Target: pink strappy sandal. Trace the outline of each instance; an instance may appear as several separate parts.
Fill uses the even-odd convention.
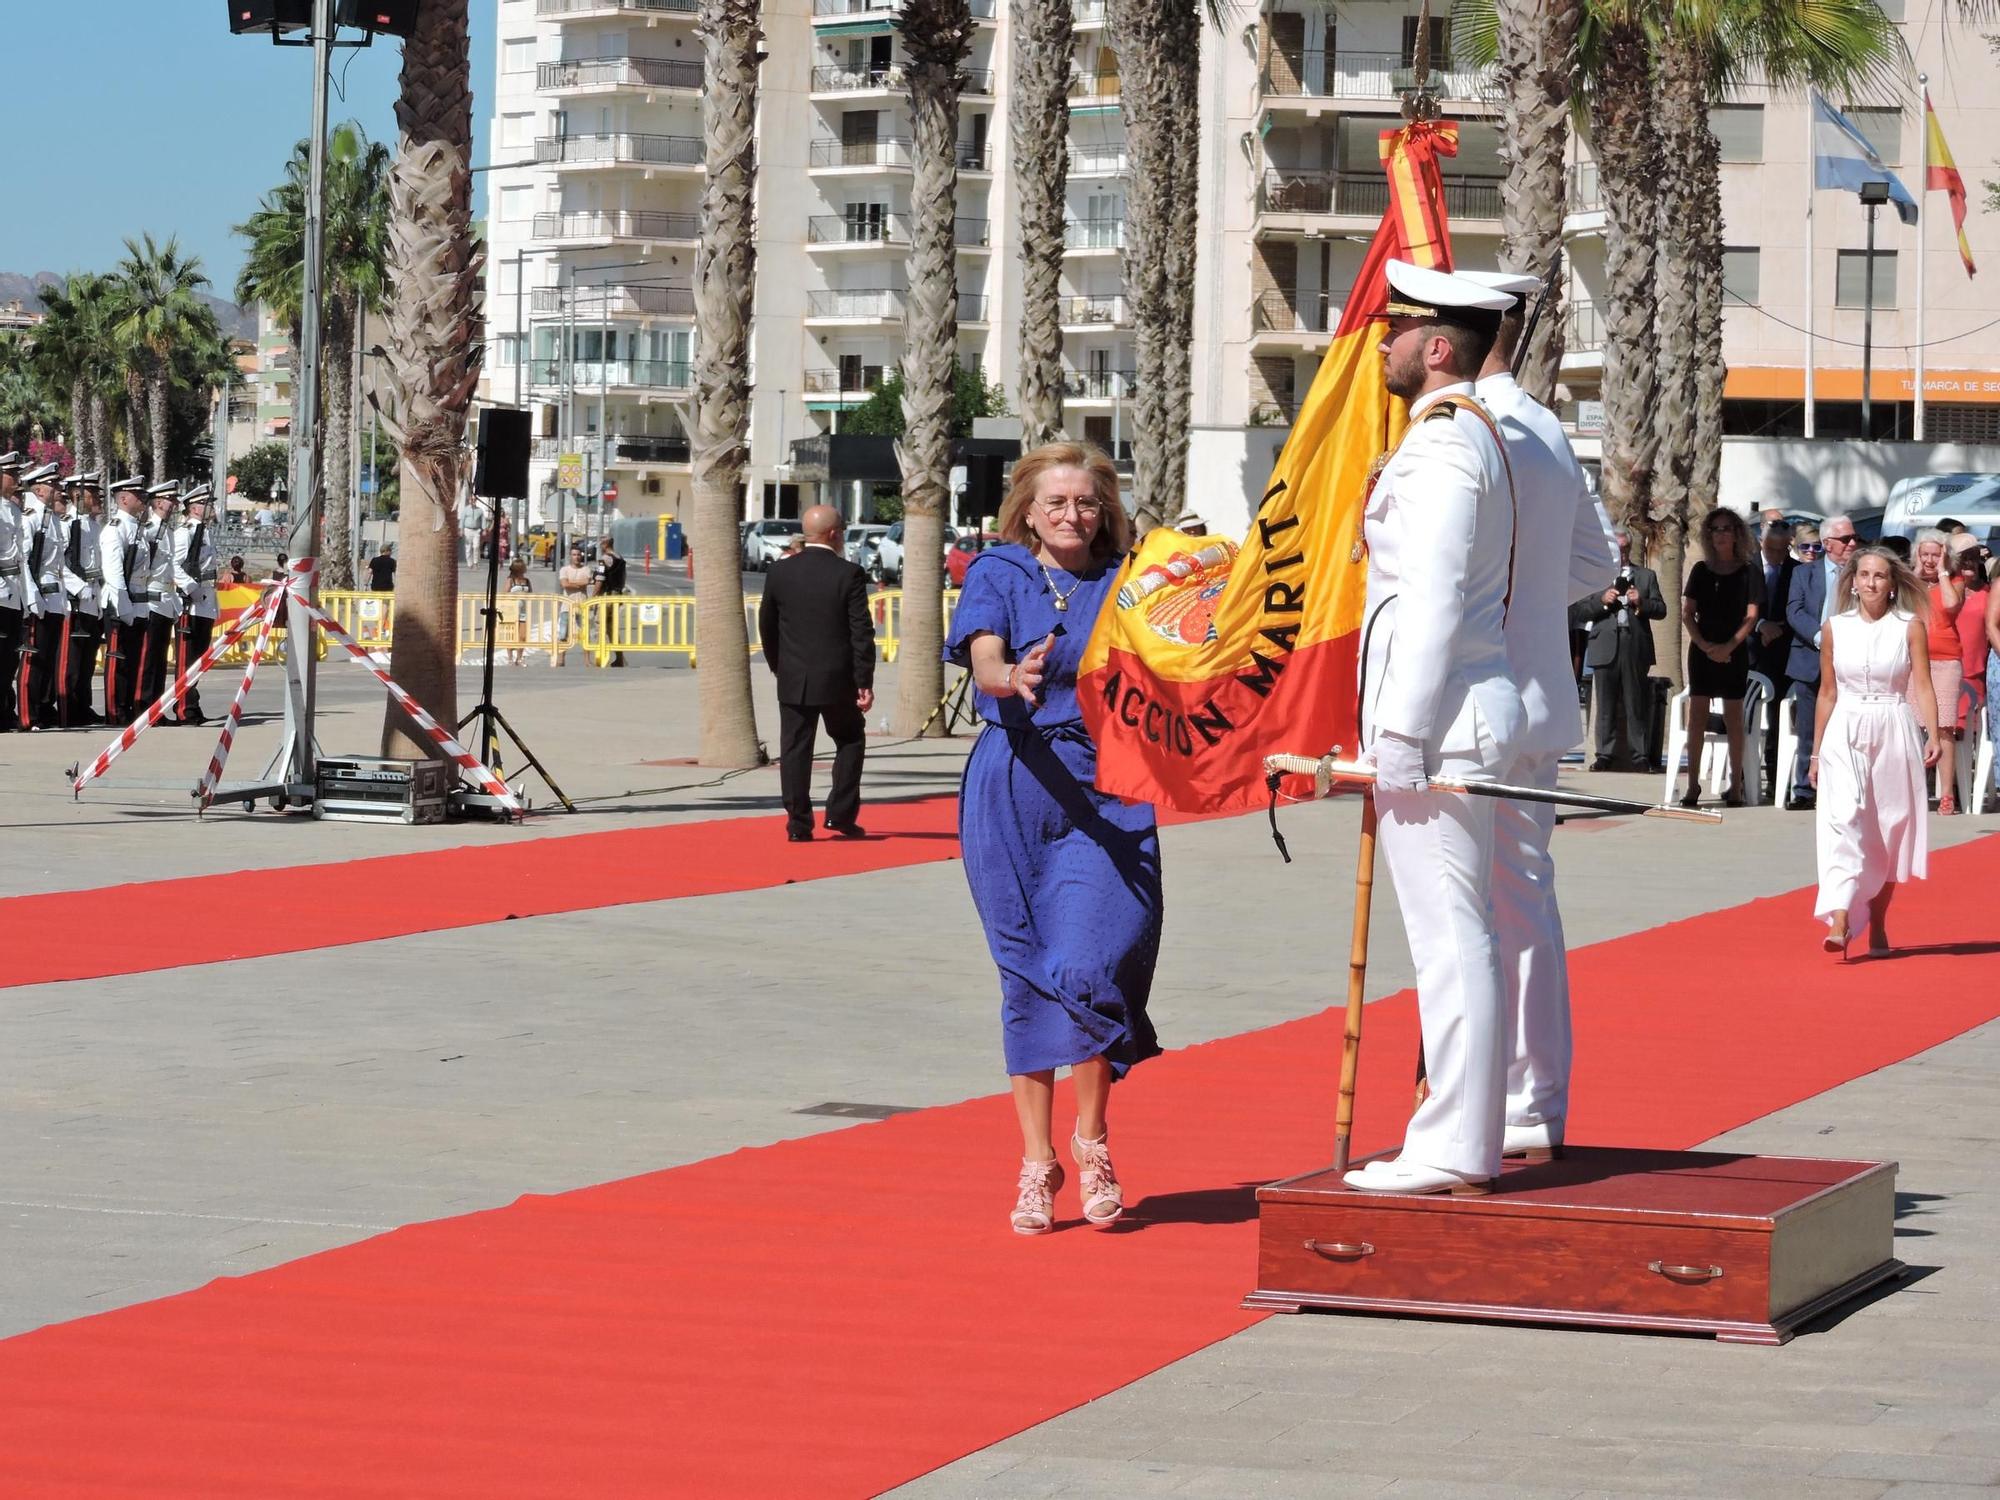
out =
[[[1018,1185],[1018,1197],[1010,1218],[1011,1226],[1018,1235],[1037,1235],[1048,1233],[1053,1227],[1053,1199],[1065,1181],[1065,1173],[1058,1160],[1051,1158],[1044,1161],[1023,1158]]]
[[[1079,1168],[1079,1184],[1085,1220],[1094,1227],[1105,1228],[1116,1223],[1124,1211],[1121,1186],[1116,1178],[1108,1150],[1108,1135],[1086,1142],[1073,1133],[1071,1145],[1073,1158]]]

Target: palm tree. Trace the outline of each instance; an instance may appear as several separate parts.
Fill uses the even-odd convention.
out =
[[[943,519],[948,499],[958,322],[955,236],[959,100],[973,27],[968,0],[905,0],[898,24],[903,34],[912,119],[913,167],[911,242],[902,364],[905,431],[897,449],[905,506],[903,609],[895,722],[899,734],[914,735],[930,716],[943,691],[942,646]]]
[[[351,457],[358,414],[352,407],[353,374],[361,355],[355,340],[361,314],[382,308],[386,286],[389,151],[350,122],[332,132],[328,150],[324,202],[323,313],[319,380],[324,420],[313,427],[319,455],[314,471],[322,476],[322,582],[333,589],[354,586],[346,500],[352,483]],[[310,166],[308,142],[300,142],[287,165],[285,181],[265,197],[256,213],[236,229],[250,244],[236,288],[239,302],[263,302],[292,332],[295,349],[302,315],[306,195]]]
[[[483,334],[480,310],[484,249],[472,231],[472,120],[467,0],[426,0],[404,48],[397,113],[400,140],[389,179],[390,206],[388,342],[395,408],[383,418],[400,450],[397,617],[390,669],[398,682],[441,723],[455,724],[459,507],[467,410],[478,380]],[[405,717],[391,705],[383,728],[384,753],[419,759],[437,754],[427,737],[409,731]]]
[[[1008,13],[1014,30],[1010,135],[1021,225],[1023,307],[1017,387],[1024,450],[1062,437],[1062,338],[1060,312],[1060,281],[1064,257],[1070,76],[1075,38],[1071,0],[1017,0]]]
[[[1142,528],[1176,512],[1184,501],[1190,410],[1192,322],[1197,218],[1197,164],[1200,126],[1199,81],[1202,6],[1195,0],[1110,0],[1107,16],[1121,64],[1120,92],[1131,162],[1124,258],[1125,292],[1135,331],[1134,450],[1134,505]]]
[[[171,236],[163,247],[147,232],[140,240],[126,239],[126,255],[115,269],[117,311],[112,331],[118,343],[136,362],[135,374],[143,384],[150,466],[149,472],[156,480],[168,477],[167,422],[175,353],[183,344],[214,335],[215,315],[197,293],[210,284],[196,257],[182,255],[177,239]]]
[[[89,461],[88,424],[93,333],[86,325],[86,311],[70,293],[81,277],[72,277],[67,287],[46,286],[40,292],[45,317],[36,330],[32,358],[35,371],[46,390],[67,394],[70,442],[79,470],[94,467]]]
[[[699,686],[702,765],[747,766],[761,760],[751,690],[744,599],[736,560],[750,393],[750,335],[756,272],[755,186],[761,28],[760,0],[702,0],[699,26],[704,52],[703,116],[707,172],[701,200],[702,225],[694,275],[695,312],[692,543],[702,565],[696,571],[696,631],[703,645]]]

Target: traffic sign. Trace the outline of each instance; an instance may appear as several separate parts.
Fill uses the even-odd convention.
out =
[[[614,482],[608,481],[603,485],[601,497],[606,504],[615,504],[618,498],[618,485]]]
[[[584,464],[583,455],[576,453],[565,453],[558,456],[556,484],[558,488],[573,491],[581,490],[583,486]]]

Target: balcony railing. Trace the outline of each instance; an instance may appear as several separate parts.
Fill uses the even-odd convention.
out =
[[[1253,332],[1308,333],[1322,334],[1329,332],[1336,312],[1327,293],[1303,294],[1271,290],[1261,294],[1252,306]]]
[[[1099,25],[1106,23],[1108,0],[1073,0],[1072,12],[1074,25]]]
[[[960,324],[987,322],[988,298],[980,294],[971,294],[960,292],[957,301],[957,319]]]
[[[677,437],[634,435],[618,435],[613,440],[614,459],[630,463],[685,464],[691,462],[691,444],[685,436]]]
[[[1125,221],[1122,217],[1078,219],[1067,221],[1064,227],[1064,246],[1071,250],[1107,250],[1122,249],[1124,244]]]
[[[1605,323],[1600,309],[1593,303],[1580,301],[1569,303],[1564,312],[1564,344],[1566,353],[1586,353],[1601,351],[1606,341]]]
[[[1297,401],[1288,394],[1281,397],[1253,402],[1247,415],[1247,425],[1255,427],[1288,426],[1294,421],[1297,411]]]
[[[1107,100],[1119,97],[1121,75],[1116,72],[1075,73],[1070,81],[1069,96],[1072,100]]]
[[[1126,370],[1063,371],[1062,394],[1066,400],[1094,400],[1131,399],[1135,394],[1136,371]]]
[[[578,321],[585,324],[608,313],[612,316],[664,316],[693,318],[695,301],[688,285],[659,285],[639,283],[583,283],[576,286],[574,304]],[[540,314],[562,312],[569,289],[563,287],[531,288],[531,311]]]
[[[883,320],[901,318],[904,313],[904,293],[898,289],[814,290],[808,294],[807,317]]]
[[[612,210],[537,213],[534,218],[533,231],[537,240],[637,239],[697,242],[700,230],[700,216],[693,213]]]
[[[1129,154],[1124,144],[1104,145],[1081,145],[1072,143],[1069,147],[1069,173],[1073,176],[1118,176],[1129,172]]]
[[[902,9],[902,0],[813,0],[812,13],[815,18],[823,18],[876,15],[891,17],[899,15]],[[993,20],[996,15],[996,0],[970,0],[968,8],[973,17],[980,20]]]
[[[907,214],[892,214],[879,217],[857,218],[840,215],[818,215],[808,219],[808,243],[826,245],[881,245],[906,249],[913,242],[913,222]],[[983,248],[989,244],[990,224],[985,218],[959,217],[954,222],[954,242],[960,248]]]
[[[913,157],[912,141],[901,137],[880,137],[875,139],[848,141],[826,138],[815,139],[810,143],[809,166],[814,168],[879,166],[906,169],[911,168]]]
[[[885,367],[880,365],[861,366],[857,372],[823,368],[805,370],[803,374],[803,392],[810,396],[865,396],[880,390],[885,374]]]
[[[538,15],[546,16],[605,10],[636,12],[663,12],[692,15],[698,11],[698,0],[537,0],[536,11]]]
[[[1596,212],[1603,208],[1598,166],[1595,162],[1575,162],[1565,168],[1565,191],[1566,211],[1572,213]]]
[[[685,60],[638,56],[568,60],[539,64],[537,72],[537,89],[551,91],[610,86],[660,88],[699,91],[703,85],[703,66],[699,63]]]
[[[1388,100],[1399,99],[1416,88],[1415,72],[1403,54],[1280,48],[1270,53],[1261,82],[1266,96]],[[1491,101],[1498,95],[1494,68],[1432,67],[1430,85],[1440,100]]]
[[[571,387],[584,390],[604,386],[670,390],[685,390],[691,387],[691,363],[684,361],[647,360],[575,360],[568,365],[568,382]],[[529,379],[535,386],[556,386],[564,383],[564,362],[555,357],[530,360]]]
[[[1260,213],[1327,214],[1379,219],[1389,205],[1388,181],[1384,174],[1314,170],[1289,171],[1267,170],[1259,192]],[[1498,220],[1501,216],[1504,179],[1449,175],[1442,180],[1448,217],[1466,220]]]
[[[1099,324],[1112,327],[1128,327],[1131,321],[1128,305],[1122,294],[1069,296],[1058,298],[1059,322],[1065,326]]]
[[[705,144],[700,137],[613,132],[541,138],[536,141],[537,162],[568,164],[604,163],[701,167],[705,161]]]

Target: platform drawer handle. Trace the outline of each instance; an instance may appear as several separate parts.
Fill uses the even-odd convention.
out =
[[[1656,1260],[1649,1263],[1648,1270],[1677,1281],[1692,1282],[1705,1282],[1721,1278],[1724,1273],[1722,1267],[1716,1265],[1702,1266],[1669,1264]]]
[[[1304,1242],[1304,1248],[1310,1252],[1332,1259],[1341,1260],[1357,1260],[1374,1253],[1375,1248],[1371,1243],[1323,1242],[1307,1238]]]

